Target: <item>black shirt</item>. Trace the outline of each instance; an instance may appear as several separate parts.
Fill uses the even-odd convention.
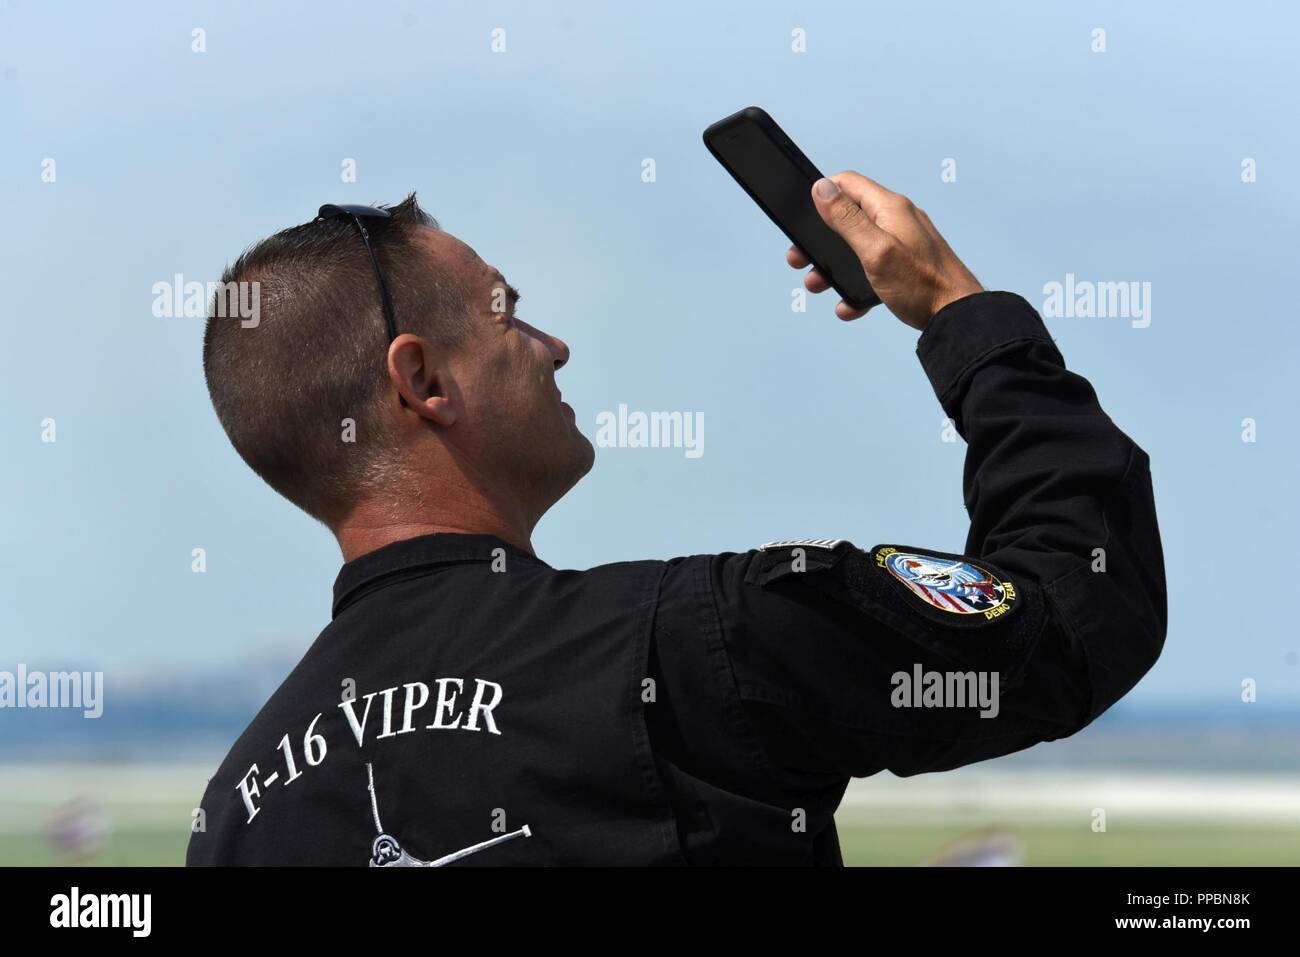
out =
[[[1166,620],[1163,564],[1146,455],[1103,413],[1087,380],[1069,371],[1034,309],[1017,295],[984,292],[955,302],[936,315],[918,342],[918,355],[943,407],[968,445],[964,487],[971,525],[963,555],[901,544],[861,549],[836,539],[772,543],[750,551],[560,571],[490,535],[430,535],[395,543],[345,564],[335,584],[333,620],[232,749],[208,786],[186,860],[191,864],[840,864],[833,814],[850,779],[887,769],[900,776],[957,767],[1072,734],[1129,691],[1161,652]]]

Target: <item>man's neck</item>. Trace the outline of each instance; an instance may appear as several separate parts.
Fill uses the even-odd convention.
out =
[[[391,543],[433,533],[475,534],[494,536],[532,555],[531,526],[521,519],[509,520],[498,510],[483,502],[472,504],[463,504],[454,510],[440,509],[423,510],[397,507],[390,503],[366,503],[359,506],[334,530],[345,563]]]

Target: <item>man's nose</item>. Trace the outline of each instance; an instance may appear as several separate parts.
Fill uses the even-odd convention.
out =
[[[530,335],[543,343],[553,356],[554,365],[557,370],[564,366],[570,359],[570,350],[566,343],[557,337],[550,335],[520,319],[520,325],[526,329]]]
[[[555,370],[562,368],[569,361],[570,355],[570,350],[567,344],[562,340],[557,337],[551,336],[547,336],[548,343],[555,358]]]
[[[568,343],[559,338],[555,338],[555,369],[563,368],[568,359]]]

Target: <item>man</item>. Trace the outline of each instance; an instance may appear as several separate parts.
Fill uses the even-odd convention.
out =
[[[1034,308],[1014,294],[984,291],[919,208],[861,175],[846,171],[813,187],[820,214],[855,249],[885,306],[920,333],[917,352],[941,404],[968,443],[964,493],[972,521],[964,555],[899,544],[860,550],[836,539],[773,543],[751,551],[557,571],[534,554],[530,537],[539,518],[593,466],[593,453],[555,383],[570,349],[513,314],[518,295],[494,268],[420,212],[412,197],[390,210],[323,206],[321,218],[258,243],[226,271],[227,282],[260,282],[260,322],[210,319],[203,346],[206,377],[218,416],[239,453],[270,485],[331,528],[346,560],[334,586],[333,620],[236,743],[209,784],[188,853],[189,864],[840,864],[833,814],[851,777],[946,770],[1075,733],[1127,692],[1158,658],[1166,627],[1164,571],[1146,454],[1110,422],[1085,379],[1068,371]],[[803,281],[814,294],[829,287],[815,269]],[[789,265],[807,267],[806,256],[791,248]],[[840,319],[862,315],[841,301]]]

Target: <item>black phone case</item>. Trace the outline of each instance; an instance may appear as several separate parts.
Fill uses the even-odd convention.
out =
[[[803,242],[784,224],[727,162],[715,145],[716,138],[739,124],[753,124],[781,151],[788,156],[806,178],[808,189],[823,175],[763,109],[751,106],[711,124],[703,133],[704,144],[715,158],[777,227],[797,246],[804,250],[812,263],[846,303],[856,308],[865,309],[882,303],[871,287],[864,270],[860,275],[838,275],[827,265],[808,254]],[[833,237],[848,249],[847,243],[832,232]]]

